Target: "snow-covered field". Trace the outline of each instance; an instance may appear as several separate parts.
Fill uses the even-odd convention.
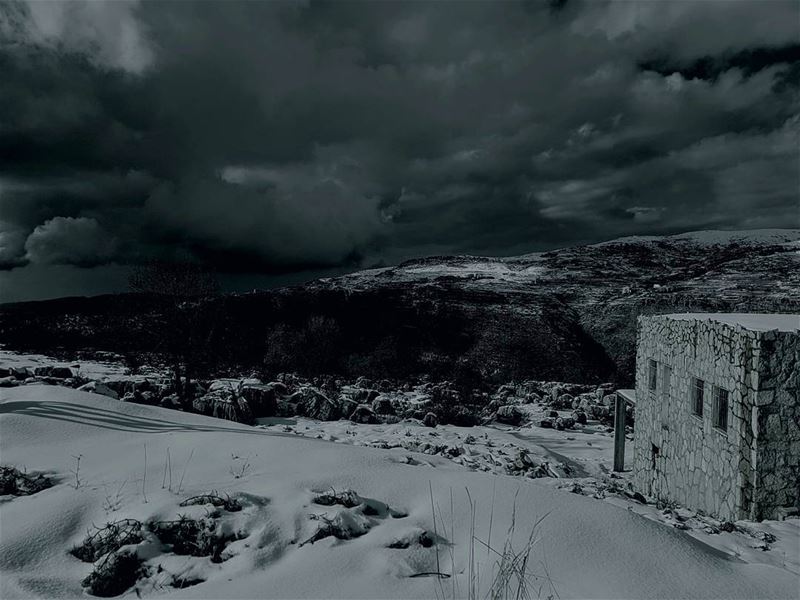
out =
[[[86,597],[80,582],[96,567],[73,556],[69,551],[106,523],[129,518],[143,525],[133,543],[117,552],[132,551],[144,566],[126,596],[213,598],[379,598],[485,597],[493,584],[517,589],[515,576],[497,578],[502,554],[524,553],[528,539],[533,539],[526,572],[527,597],[603,598],[797,598],[800,521],[746,525],[772,535],[768,550],[757,550],[757,532],[704,533],[692,525],[692,516],[677,509],[667,514],[651,505],[640,505],[605,487],[599,454],[609,452],[607,440],[592,460],[589,441],[605,439],[591,433],[436,427],[436,434],[447,443],[474,446],[476,461],[499,450],[522,447],[582,466],[584,477],[534,479],[495,474],[439,456],[392,446],[391,440],[429,435],[409,424],[362,426],[344,422],[319,423],[303,420],[252,427],[161,408],[127,403],[58,386],[28,385],[0,390],[0,452],[3,464],[47,474],[56,485],[30,496],[6,496],[0,504],[0,598]],[[202,552],[181,552],[158,532],[182,514],[220,542],[212,556],[191,556]],[[180,507],[188,498],[213,492],[236,501],[241,510],[198,504]],[[576,493],[576,484],[607,501]],[[97,569],[108,563],[98,556]]]

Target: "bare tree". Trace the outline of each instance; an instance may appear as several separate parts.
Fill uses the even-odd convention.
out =
[[[154,261],[134,268],[129,277],[129,287],[133,292],[155,296],[162,300],[162,313],[153,322],[154,335],[158,342],[158,349],[169,357],[173,373],[175,390],[185,410],[191,408],[191,377],[197,377],[200,366],[209,355],[211,339],[219,322],[219,305],[212,299],[220,294],[220,287],[215,275],[197,263]]]

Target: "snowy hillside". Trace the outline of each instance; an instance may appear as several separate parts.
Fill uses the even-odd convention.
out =
[[[664,237],[637,237],[510,258],[491,258],[466,256],[430,257],[286,288],[219,298],[213,312],[221,317],[210,346],[218,349],[217,366],[250,369],[262,366],[270,352],[281,360],[272,370],[394,377],[423,374],[449,379],[455,364],[501,379],[533,379],[600,383],[608,381],[631,385],[636,318],[642,314],[697,312],[800,313],[800,229],[741,231],[703,231]],[[163,317],[157,298],[124,295],[68,299],[0,306],[0,342],[8,348],[51,352],[57,346],[69,351],[93,349],[120,353],[149,352],[160,345],[155,324]],[[315,352],[319,347],[332,348],[332,352]]]
[[[482,598],[496,580],[499,557],[483,543],[502,553],[521,552],[532,539],[526,579],[529,597],[592,598],[794,598],[798,575],[777,567],[747,563],[629,510],[529,481],[469,471],[441,457],[418,455],[415,461],[400,460],[409,453],[331,443],[148,406],[131,404],[55,386],[32,385],[2,390],[0,409],[0,448],[3,464],[46,474],[56,484],[30,496],[5,496],[0,506],[0,597],[82,597],[81,581],[92,572],[124,564],[107,560],[100,550],[85,562],[69,552],[76,546],[88,553],[87,538],[108,522],[121,522],[127,544],[115,550],[135,567],[127,596],[192,598],[315,597],[399,598],[468,597],[471,588]],[[194,538],[188,547],[181,536],[188,531]],[[213,493],[225,504],[208,497],[195,497]]]
[[[499,287],[505,284],[522,286],[545,282],[549,279],[558,278],[558,274],[553,272],[553,258],[597,255],[598,265],[610,248],[624,255],[637,246],[647,250],[663,249],[667,255],[671,246],[690,252],[703,251],[715,246],[731,246],[754,249],[773,247],[781,247],[785,250],[793,250],[800,241],[800,229],[764,229],[745,231],[729,231],[715,230],[691,232],[669,236],[631,236],[591,245],[507,258],[493,258],[474,256],[431,257],[408,261],[396,267],[365,270],[337,278],[320,280],[319,285],[339,286],[354,290],[369,286],[401,282],[435,281],[439,278],[451,277],[466,280],[476,286],[493,284]],[[608,264],[604,267],[611,272],[620,265]],[[636,259],[640,253],[631,251],[631,258]],[[653,276],[658,274],[642,272],[642,276]]]

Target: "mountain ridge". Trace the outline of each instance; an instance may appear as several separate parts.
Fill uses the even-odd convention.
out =
[[[635,353],[636,320],[639,315],[672,312],[767,312],[800,313],[800,229],[740,232],[705,231],[661,237],[635,237],[514,257],[490,258],[467,256],[429,257],[290,287],[224,296],[216,300],[222,320],[212,342],[226,368],[240,367],[315,373],[342,373],[389,377],[425,374],[447,377],[465,366],[485,377],[546,379],[590,382],[612,380],[625,384],[632,382]],[[159,299],[122,294],[103,298],[64,299],[0,306],[0,342],[11,348],[35,348],[46,343],[69,349],[93,348],[114,351],[154,351],[160,340],[147,324],[158,318]]]

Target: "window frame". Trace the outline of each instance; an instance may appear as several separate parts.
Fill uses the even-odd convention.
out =
[[[728,415],[730,408],[730,391],[717,385],[713,385],[712,400],[713,407],[712,422],[713,428],[719,432],[727,435],[729,422]],[[720,408],[724,402],[724,411]]]
[[[702,420],[704,416],[704,407],[706,383],[702,378],[692,376],[691,381],[690,409],[692,415]]]

